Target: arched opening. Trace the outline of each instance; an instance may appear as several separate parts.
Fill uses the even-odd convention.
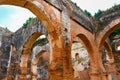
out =
[[[45,2],[29,0],[30,1],[26,0],[21,0],[23,1],[19,0],[3,0],[1,1],[0,2],[1,5],[5,4],[6,6],[6,4],[9,5],[14,5],[26,8],[28,9],[35,14],[44,25],[47,30],[47,31],[49,34],[49,39],[52,35],[53,39],[57,37],[58,37],[54,28],[54,26],[55,24],[53,23],[58,23],[59,21],[58,22],[54,13],[54,10],[53,12],[50,6],[48,11],[47,9],[49,5]],[[26,53],[30,53],[30,49],[33,43],[37,37],[41,35],[41,33],[37,33],[33,34],[31,38],[26,43],[23,48],[22,54],[21,64],[20,66],[24,69],[20,72],[24,74],[22,75],[26,74],[26,69],[25,69],[28,58],[28,54],[23,54]],[[48,15],[51,15],[55,17],[51,17]],[[26,62],[24,66],[23,63],[24,62]],[[23,60],[25,61],[22,62],[22,60]],[[33,42],[30,41],[33,40]],[[53,34],[54,32],[54,36]]]
[[[43,79],[44,80],[44,79],[48,80],[48,76],[49,72],[48,73],[49,60],[49,53],[48,52],[44,52],[42,56],[40,57],[37,65],[38,79]]]
[[[20,66],[21,68],[21,76],[24,77],[20,79],[30,79],[31,73],[31,58],[33,58],[34,60],[35,57],[42,48],[43,46],[44,48],[43,44],[44,46],[47,42],[48,43],[47,37],[43,37],[43,35],[39,32],[35,32],[37,33],[33,33],[28,39],[24,46],[22,53]],[[34,52],[31,51],[32,49],[33,51]],[[37,78],[37,75],[36,76]]]
[[[0,0],[0,5],[13,5],[22,7],[27,9],[34,13],[38,18],[41,22],[42,20],[42,22],[46,28],[48,32],[50,32],[54,31],[54,27],[53,24],[48,17],[49,16],[45,14],[50,14],[55,15],[53,11],[53,10],[49,7],[51,11],[49,13],[49,10],[47,10],[47,7],[50,6],[46,4],[48,3],[42,3],[40,0],[39,2],[37,1],[30,0],[32,1],[24,0],[20,1],[22,0],[2,0],[1,2]],[[53,20],[56,19],[56,16],[54,16],[54,19],[52,19],[53,17],[50,18]]]
[[[72,45],[71,50],[72,63],[74,71],[74,77],[75,79],[86,80],[90,80],[90,59],[88,51],[87,51],[89,47],[91,48],[89,44],[89,40],[88,42],[86,38],[84,35],[81,34],[79,35],[78,36],[74,38]],[[87,49],[86,46],[87,42],[88,44]]]
[[[43,79],[41,80],[45,79],[48,80],[48,71],[49,59],[50,53],[49,55],[50,51],[50,50],[49,46],[50,48],[48,41],[44,41],[44,42],[37,43],[37,45],[35,42],[36,46],[35,44],[32,50],[32,58],[31,67],[31,71],[32,75],[31,73],[32,79]]]
[[[31,69],[32,75],[32,79],[43,79],[41,80],[45,79],[48,80],[48,72],[49,58],[49,52],[42,50],[44,51],[40,51],[32,60]]]
[[[108,80],[112,80],[113,79],[114,80],[115,78],[115,74],[116,76],[115,72],[116,73],[114,61],[114,58],[111,46],[106,42],[105,42],[103,47],[102,48],[102,53],[101,51],[102,56],[101,54],[102,60],[102,62],[104,67],[106,71],[106,77]]]
[[[97,42],[100,42],[99,45],[100,50],[102,51],[102,47],[106,40],[107,42],[108,40],[110,47],[111,45],[111,53],[113,53],[114,58],[109,60],[108,61],[108,66],[111,67],[111,70],[108,71],[114,70],[115,71],[110,73],[112,73],[110,77],[109,76],[109,80],[114,79],[119,80],[120,78],[119,77],[120,73],[119,75],[119,70],[117,69],[120,69],[120,67],[118,67],[119,62],[117,62],[119,54],[118,50],[117,52],[116,50],[116,46],[114,45],[118,43],[119,45],[119,38],[120,32],[119,34],[120,27],[119,29],[120,23],[118,20],[120,19],[116,18],[118,19],[115,19],[108,24],[104,29],[105,30],[101,31],[98,37],[102,37],[97,39],[101,40]],[[106,49],[106,50],[109,55],[109,50]],[[112,69],[113,67],[114,65],[114,69]]]

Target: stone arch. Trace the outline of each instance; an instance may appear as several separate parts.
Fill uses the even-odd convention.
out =
[[[97,40],[100,50],[102,46],[109,35],[116,29],[120,26],[120,18],[118,18],[113,20],[108,24],[107,23],[107,27],[106,25],[105,28],[101,31],[97,37]]]
[[[23,7],[28,9],[32,12],[38,17],[41,22],[42,20],[42,22],[46,28],[49,34],[51,34],[52,37],[54,32],[55,33],[56,33],[55,30],[55,25],[57,25],[53,23],[57,23],[58,26],[59,24],[58,20],[53,10],[45,1],[39,0],[40,1],[34,0],[1,0],[0,3],[0,5],[13,5]],[[49,10],[48,8],[49,6]]]
[[[81,33],[81,34],[76,35],[76,37],[79,37],[82,41],[84,45],[88,52],[88,54],[90,58],[91,62],[90,60],[90,65],[94,65],[92,63],[92,57],[93,59],[91,52],[92,54],[92,46],[89,40],[86,36],[87,35],[85,35]],[[82,75],[80,79],[85,79],[89,80],[90,78],[90,74],[89,76],[88,70],[84,70],[84,71],[80,72],[79,75]],[[76,71],[75,73],[77,76],[74,77],[77,77],[78,76],[78,74]],[[84,74],[81,73],[83,72]],[[73,41],[72,40],[72,42],[73,42]],[[75,54],[75,56],[76,56],[76,55]],[[77,59],[76,58],[76,60],[77,60]],[[82,77],[83,76],[85,77]]]
[[[95,62],[96,64],[95,60],[95,58],[94,55],[95,55],[94,52],[94,44],[91,43],[94,43],[94,36],[91,31],[90,31],[85,28],[84,27],[84,26],[79,24],[73,20],[71,20],[71,43],[73,43],[74,39],[74,38],[78,36],[83,42],[85,44],[85,48],[86,47],[89,54],[90,60],[91,72],[90,73],[93,73],[95,66],[96,68]],[[92,74],[91,75],[90,77],[92,78]]]
[[[29,24],[28,26],[27,24],[27,28],[23,29],[25,28],[20,28],[20,29],[16,31],[12,37],[12,43],[14,43],[17,50],[18,50],[24,46],[25,46],[24,43],[25,45],[30,36],[34,34],[34,33],[39,34],[40,34],[40,31],[42,35],[43,34],[47,36],[48,34],[48,33],[45,28],[43,24],[40,22],[42,21],[40,21],[36,18],[32,20]]]
[[[37,75],[37,66],[39,59],[43,54],[47,52],[46,50],[43,50],[41,51],[32,59],[31,68],[32,75],[32,79],[36,79]]]
[[[85,46],[88,51],[88,53],[90,52],[91,54],[92,49],[91,43],[87,37],[83,34],[78,34],[77,36],[82,40],[85,45]],[[89,54],[89,55],[90,55],[90,54]]]
[[[34,43],[38,37],[42,35],[42,34],[47,35],[48,33],[40,21],[37,20],[39,19],[35,19],[30,23],[34,23],[35,24],[27,25],[29,26],[25,29],[22,28],[17,31],[14,35],[12,39],[14,40],[12,40],[13,42],[16,46],[19,51],[19,49],[23,51],[22,52],[21,57],[22,57],[20,65],[22,72],[20,73],[26,77],[27,71],[27,64],[28,58],[30,54],[28,53],[31,53],[31,48]],[[35,25],[38,24],[40,25]]]
[[[71,44],[73,42],[74,38],[78,36],[83,42],[85,45],[88,51],[88,52],[92,53],[93,49],[92,46],[93,41],[94,42],[93,38],[93,34],[88,30],[85,28],[83,28],[85,27],[77,23],[73,20],[71,20]],[[89,48],[88,49],[88,47],[89,47]]]
[[[81,33],[81,34],[76,35],[76,37],[78,37],[83,41],[84,45],[87,50],[90,57],[90,60],[92,60],[92,54],[91,54],[93,50],[92,45],[90,41],[87,37],[87,36]]]
[[[108,53],[109,58],[114,60],[114,56],[113,55],[112,50],[109,44],[105,41],[104,46]]]
[[[112,50],[109,44],[105,41],[104,46],[107,51],[108,58],[109,56],[108,62],[106,66],[106,68],[107,76],[108,80],[111,80],[113,75],[115,76],[116,74],[115,75],[116,72],[114,60],[114,56],[112,52]]]
[[[42,35],[42,33],[40,32],[36,32],[34,33],[30,36],[29,37],[25,43],[24,44],[23,48],[28,48],[30,49],[38,37]],[[23,50],[24,50],[25,49],[23,49]]]
[[[26,77],[27,71],[27,65],[28,57],[31,51],[31,48],[34,43],[39,36],[43,34],[40,32],[36,32],[34,33],[30,36],[29,37],[25,43],[23,47],[22,53],[20,66],[21,68],[21,76],[22,74],[21,78],[23,79],[27,78]],[[22,78],[22,77],[23,77],[24,78]]]
[[[57,37],[58,33],[57,35],[55,28],[56,26],[59,27],[61,26],[53,10],[50,6],[50,5],[45,2],[46,1],[38,0],[40,1],[32,0],[1,0],[0,2],[1,6],[2,4],[9,5],[14,5],[26,8],[28,9],[36,15],[42,22],[46,28],[48,33],[50,36],[51,38],[51,35],[53,39],[57,38],[58,40],[58,35]],[[23,54],[25,53],[29,53],[30,51],[30,49],[29,49],[31,45],[29,42],[25,45],[24,46],[23,50]],[[22,56],[22,59],[24,59],[23,63],[24,61],[26,62],[28,58],[28,54],[26,54]],[[26,64],[21,67],[23,67],[23,72],[21,73],[26,74],[26,70],[24,70],[24,69],[26,66]],[[23,64],[22,61],[21,64]],[[28,48],[25,47],[27,46]],[[48,8],[49,6],[49,10]],[[38,35],[37,33],[36,35]]]
[[[93,50],[91,42],[85,34],[81,33],[79,34],[76,35],[77,38],[78,37],[83,41],[85,48],[86,46],[86,48],[88,52],[89,53],[91,53],[89,55],[90,57]],[[75,35],[74,38],[73,39],[75,38]],[[73,41],[72,39],[72,43]]]

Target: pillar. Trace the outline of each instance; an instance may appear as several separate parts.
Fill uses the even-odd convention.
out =
[[[92,54],[89,56],[91,57],[90,62],[90,66],[91,70],[90,74],[91,76],[91,80],[106,80],[107,79],[106,72],[106,71],[102,63],[101,50],[99,50],[99,49],[95,44],[93,48],[95,48],[92,50],[94,50]]]
[[[74,73],[72,64],[71,53],[71,45],[70,44],[66,44],[65,43],[64,48],[63,52],[64,50],[63,55],[63,69],[64,73],[63,71],[63,78],[64,76],[63,80],[74,80]]]
[[[60,38],[53,39],[51,38],[49,39],[50,43],[50,52],[51,50],[50,55],[50,59],[49,72],[49,80],[63,80],[63,70],[62,57],[62,47],[63,49],[62,44],[61,36],[58,37]]]
[[[32,74],[32,80],[37,80],[37,64],[38,60],[36,58],[32,60],[31,70]],[[36,60],[37,60],[37,61],[36,62]]]
[[[110,59],[108,65],[108,76],[107,80],[112,80],[112,77],[114,77],[114,80],[116,80],[115,76],[116,78],[116,72],[115,68],[114,59]]]
[[[63,47],[63,51],[62,55],[63,59],[63,80],[74,80],[74,76],[72,64],[71,55],[71,26],[70,19],[70,15],[69,15],[72,10],[73,10],[72,7],[68,7],[70,8],[69,11],[67,6],[63,6],[62,17],[62,30],[63,42],[62,40]],[[71,6],[70,3],[69,6]]]
[[[27,80],[27,63],[30,51],[30,49],[28,48],[24,48],[23,51],[21,58],[20,69],[21,67],[21,73],[19,77],[19,80]]]

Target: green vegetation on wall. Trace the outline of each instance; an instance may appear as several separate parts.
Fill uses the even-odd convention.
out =
[[[86,10],[84,10],[84,12],[87,16],[91,17],[92,16],[90,12]]]
[[[23,25],[22,27],[25,28],[27,28],[28,24],[34,19],[33,17],[29,17]]]
[[[107,9],[108,12],[112,12],[116,10],[120,10],[120,4],[118,5],[114,4],[111,8]]]
[[[118,27],[115,31],[110,34],[109,38],[112,39],[114,36],[119,35],[120,35],[120,27]]]
[[[102,13],[103,11],[99,9],[94,15],[94,17],[98,18]]]
[[[38,38],[34,44],[33,45],[35,46],[40,43],[44,42],[46,39],[47,38]]]
[[[108,12],[109,13],[113,11],[118,10],[120,9],[120,4],[118,5],[114,4],[116,5],[114,5],[110,8],[105,11],[103,11],[99,9],[94,15],[94,17],[98,18],[103,12],[107,13]]]
[[[112,5],[112,9],[116,9],[114,10],[119,9],[120,9],[120,5],[116,5],[116,3],[113,7]]]
[[[37,45],[40,43],[42,43],[46,41],[48,39],[46,38],[38,38],[34,43],[31,49],[31,50]]]

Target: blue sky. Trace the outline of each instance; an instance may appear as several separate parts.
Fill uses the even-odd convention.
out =
[[[35,15],[33,14],[28,10],[24,8],[13,6],[4,5],[0,6],[0,26],[5,27],[6,29],[6,27],[10,30],[14,32],[20,28],[26,20],[27,19],[30,17],[35,17]]]
[[[20,28],[26,20],[27,19],[30,17],[35,17],[35,15],[33,14],[28,10],[24,8],[14,6],[2,5],[0,7],[0,26],[5,27],[6,29],[6,27],[10,30],[14,32]],[[108,8],[109,8],[115,4],[120,4],[120,0],[72,0],[72,1],[77,3],[77,4],[81,9],[85,10],[85,9],[92,13],[92,16],[96,11],[97,13],[98,9],[105,10]]]

